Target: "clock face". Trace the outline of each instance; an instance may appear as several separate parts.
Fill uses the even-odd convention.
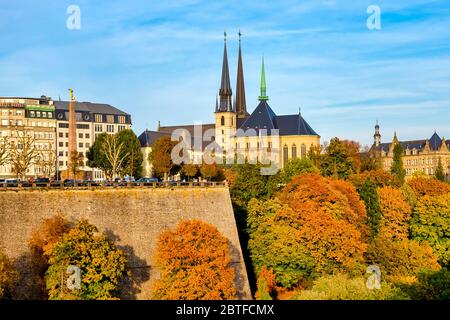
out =
[[[58,113],[57,116],[58,119],[62,120],[64,116],[63,113]]]
[[[85,114],[84,113],[83,118],[85,121],[89,121],[90,117],[89,118],[89,114]]]

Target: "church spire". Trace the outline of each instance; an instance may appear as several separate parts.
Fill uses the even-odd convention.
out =
[[[264,57],[263,57],[262,61],[262,65],[261,82],[261,86],[260,91],[261,89],[261,94],[258,99],[261,101],[265,101],[269,100],[268,96],[266,94],[266,85],[265,72],[264,61]]]
[[[222,70],[221,85],[219,92],[220,100],[219,107],[218,111],[221,112],[232,111],[232,104],[231,100],[232,92],[230,82],[227,53],[226,40],[227,35],[224,31],[224,50],[223,63]]]
[[[245,84],[244,83],[243,65],[242,61],[241,42],[241,35],[240,29],[238,34],[239,38],[239,43],[238,62],[237,81],[236,85],[235,110],[239,118],[245,118],[249,116],[249,115],[246,109]]]

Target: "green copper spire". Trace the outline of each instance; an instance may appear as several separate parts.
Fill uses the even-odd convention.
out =
[[[261,95],[257,98],[261,101],[265,101],[269,100],[268,96],[266,94],[266,86],[265,71],[264,62],[264,58],[263,56],[262,62],[262,66],[261,83]]]

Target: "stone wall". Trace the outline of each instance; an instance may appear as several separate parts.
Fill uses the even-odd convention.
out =
[[[214,225],[229,240],[233,267],[236,271],[236,284],[239,299],[251,299],[245,266],[241,250],[229,193],[227,187],[201,188],[142,188],[103,190],[60,190],[0,191],[0,246],[9,257],[14,258],[21,274],[21,283],[16,293],[17,297],[29,299],[36,298],[36,293],[34,277],[29,261],[28,241],[33,230],[40,226],[44,218],[49,218],[59,213],[71,221],[86,218],[100,230],[115,240],[118,247],[125,250],[129,256],[131,276],[123,285],[123,299],[149,299],[152,281],[159,276],[152,263],[155,250],[157,236],[164,230],[175,227],[182,219],[198,219]]]

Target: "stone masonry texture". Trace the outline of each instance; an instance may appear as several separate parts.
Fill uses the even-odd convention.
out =
[[[84,217],[115,241],[116,245],[128,254],[131,277],[127,278],[122,285],[122,299],[149,299],[152,282],[158,277],[158,272],[153,266],[153,259],[156,247],[156,240],[159,234],[166,229],[175,227],[182,220],[198,219],[214,225],[229,241],[232,264],[236,272],[235,281],[239,299],[251,299],[250,290],[245,266],[240,245],[229,192],[227,187],[202,188],[146,188],[75,190],[42,190],[0,191],[0,247],[9,257],[14,259],[21,276],[20,283],[14,294],[15,298],[28,299],[35,299],[37,295],[35,276],[30,264],[28,242],[33,231],[40,226],[43,220],[61,214],[72,223]]]

